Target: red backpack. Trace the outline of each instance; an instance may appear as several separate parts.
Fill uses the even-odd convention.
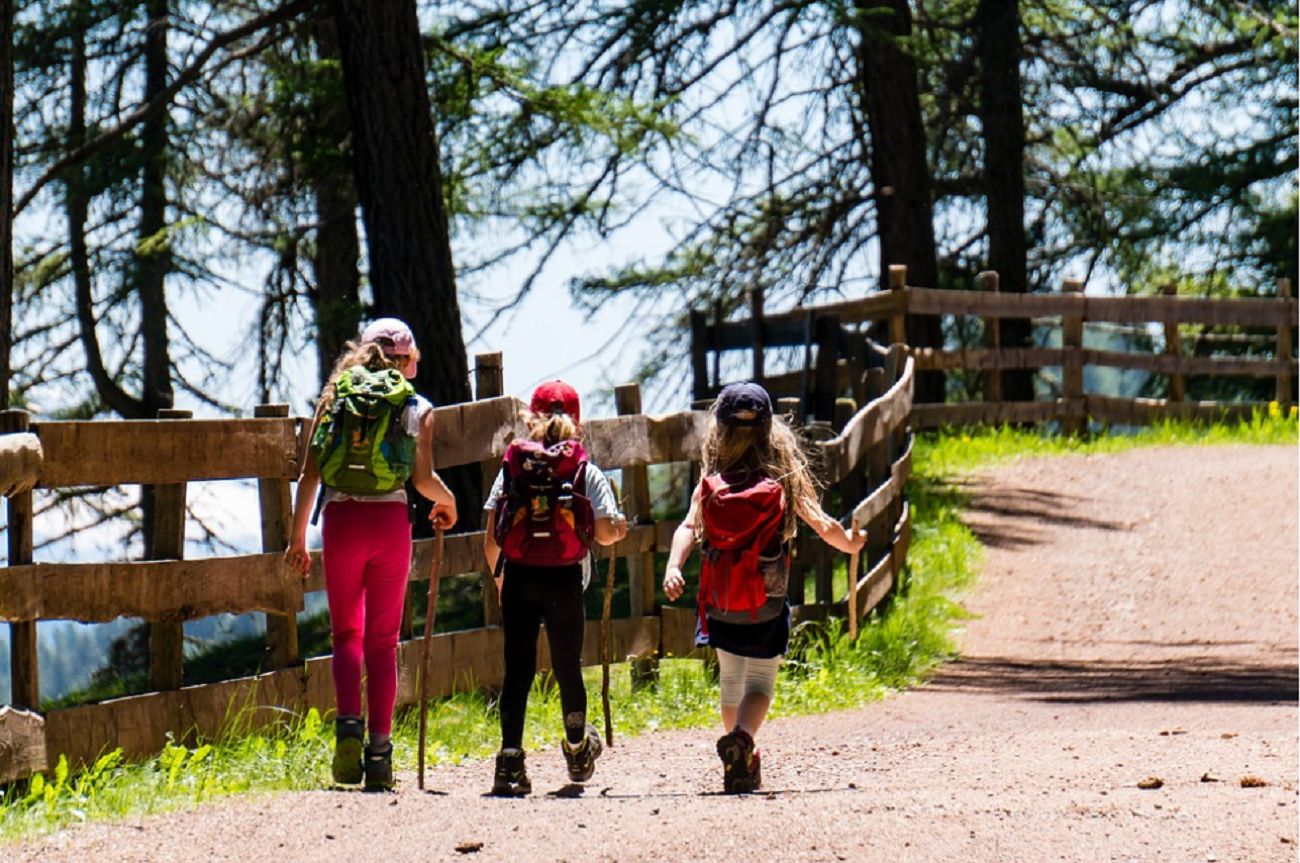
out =
[[[495,505],[495,535],[504,560],[536,566],[563,566],[581,562],[587,555],[593,540],[595,523],[594,510],[586,492],[587,455],[579,440],[564,440],[548,447],[539,442],[516,440],[509,445],[503,457],[503,489]]]
[[[767,477],[732,486],[725,482],[720,475],[710,475],[702,481],[699,507],[704,529],[699,599],[702,619],[706,609],[728,612],[748,612],[751,620],[757,620],[757,611],[769,599],[769,587],[761,558],[769,557],[774,548],[783,559],[780,540],[784,519],[784,493],[781,484]]]

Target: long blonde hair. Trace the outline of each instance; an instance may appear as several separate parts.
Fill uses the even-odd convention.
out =
[[[318,419],[328,413],[334,401],[337,381],[346,370],[354,366],[360,365],[372,371],[376,371],[388,368],[399,369],[398,362],[384,354],[382,347],[374,342],[361,343],[354,341],[345,342],[344,348],[320,394],[316,409],[316,418]],[[413,354],[414,358],[418,360],[418,354]]]
[[[521,418],[525,425],[530,439],[550,446],[560,441],[581,438],[581,427],[566,413],[538,414],[526,410],[521,413]]]
[[[769,426],[733,426],[718,421],[715,408],[710,413],[702,450],[702,468],[704,474],[746,474],[767,477],[780,483],[784,491],[786,504],[782,534],[785,540],[793,539],[797,531],[797,515],[800,507],[815,513],[820,510],[818,495],[819,482],[811,470],[809,460],[793,430],[780,416],[772,416]]]

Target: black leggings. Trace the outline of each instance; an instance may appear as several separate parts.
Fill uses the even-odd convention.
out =
[[[585,731],[587,698],[581,664],[585,622],[581,566],[535,567],[505,562],[501,601],[504,642],[505,674],[500,702],[502,748],[521,748],[528,695],[536,672],[539,625],[545,623],[551,657],[552,672],[560,689],[566,737],[573,744],[581,742]]]

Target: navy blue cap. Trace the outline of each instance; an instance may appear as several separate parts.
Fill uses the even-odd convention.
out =
[[[718,421],[726,425],[742,427],[764,426],[770,423],[773,412],[772,403],[768,393],[761,385],[751,382],[728,384],[720,392],[715,402],[714,410]]]

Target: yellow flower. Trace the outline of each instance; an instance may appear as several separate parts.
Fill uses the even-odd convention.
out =
[[[972,438],[968,435],[962,435],[961,440],[962,443],[970,443]]]
[[[1289,417],[1292,419],[1296,419],[1299,414],[1300,416],[1300,408],[1296,405],[1291,405],[1289,412]]]
[[[1281,416],[1280,404],[1276,401],[1270,401],[1268,404],[1268,413],[1270,417],[1277,418]]]

